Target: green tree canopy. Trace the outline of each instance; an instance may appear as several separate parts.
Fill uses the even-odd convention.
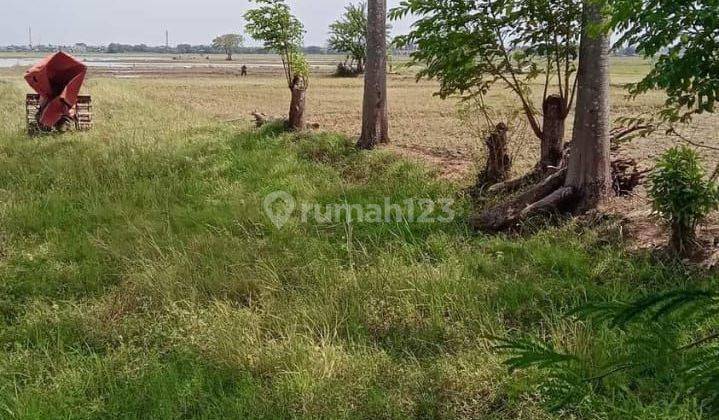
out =
[[[308,77],[308,67],[301,53],[301,48],[305,31],[302,23],[293,15],[285,0],[250,0],[258,5],[258,7],[247,11],[244,16],[247,22],[245,29],[252,38],[262,42],[265,48],[280,55],[282,59],[286,77],[289,87],[293,88],[300,78],[305,85]]]
[[[329,48],[337,52],[345,53],[358,63],[360,67],[365,62],[367,43],[366,39],[367,25],[367,5],[364,1],[356,5],[351,4],[346,7],[345,12],[342,17],[330,25],[330,37],[328,41]]]
[[[613,0],[613,24],[621,35],[616,46],[636,45],[637,51],[646,57],[654,58],[655,62],[649,74],[639,83],[630,86],[630,92],[635,95],[655,89],[661,89],[667,92],[666,108],[662,114],[665,120],[672,122],[689,120],[694,113],[714,112],[719,89],[719,0],[690,1],[668,0]]]
[[[466,98],[485,94],[497,81],[517,93],[536,136],[541,137],[541,130],[531,98],[529,81],[543,75],[545,100],[552,83],[557,85],[558,93],[564,100],[566,114],[572,106],[576,85],[572,80],[575,70],[581,24],[581,2],[576,0],[406,0],[389,12],[392,20],[411,15],[420,17],[408,35],[396,38],[397,47],[417,46],[417,50],[411,56],[413,63],[424,64],[417,77],[437,78],[440,83],[439,95],[443,97],[459,94]]]
[[[213,40],[212,45],[213,48],[222,50],[227,54],[228,60],[232,60],[232,54],[236,52],[243,43],[243,37],[239,34],[226,34],[217,37]]]

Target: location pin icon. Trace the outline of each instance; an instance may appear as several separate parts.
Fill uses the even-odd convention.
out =
[[[296,206],[296,203],[293,197],[288,193],[284,191],[276,191],[266,196],[263,203],[263,207],[266,214],[274,225],[280,230],[289,220]]]

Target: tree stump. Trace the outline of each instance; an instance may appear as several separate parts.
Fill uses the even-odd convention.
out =
[[[511,170],[512,160],[507,150],[508,129],[505,123],[499,123],[494,130],[485,140],[485,144],[487,148],[487,159],[484,172],[480,176],[480,184],[494,184],[505,181],[508,177]]]
[[[544,172],[550,167],[556,167],[562,158],[564,147],[565,119],[566,120],[564,99],[558,95],[551,95],[543,102],[543,124],[541,144],[541,154],[540,161],[537,168],[538,172]]]

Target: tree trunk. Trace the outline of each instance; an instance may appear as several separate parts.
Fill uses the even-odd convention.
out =
[[[677,255],[683,257],[689,256],[699,248],[699,243],[697,242],[696,227],[691,225],[677,222],[671,224],[670,249]]]
[[[357,62],[357,66],[356,67],[357,73],[362,74],[364,73],[364,63],[362,58],[359,58]]]
[[[483,185],[494,184],[505,181],[507,178],[511,169],[512,161],[507,151],[507,126],[501,122],[492,133],[484,140],[487,147],[487,160],[484,173],[480,177],[479,183]]]
[[[605,23],[603,8],[606,0],[583,0],[583,25],[579,58],[577,102],[572,143],[567,154],[560,159],[559,169],[543,181],[507,202],[486,210],[472,218],[471,223],[479,229],[487,231],[498,231],[516,226],[520,221],[540,212],[569,210],[579,213],[595,208],[611,190],[612,185],[609,116],[609,51],[610,35],[602,29]],[[546,107],[551,108],[552,104],[548,103]]]
[[[539,164],[537,169],[541,172],[545,172],[550,167],[557,167],[562,159],[564,146],[565,122],[566,118],[565,111],[565,103],[561,96],[557,95],[552,95],[547,98],[543,104],[543,126],[541,144],[541,155]]]
[[[386,12],[386,0],[369,0],[368,5],[367,51],[365,74],[362,132],[357,144],[358,149],[372,149],[379,143],[389,142],[389,130],[387,104],[387,77]]]
[[[291,101],[289,114],[288,129],[295,131],[301,131],[305,126],[305,119],[306,89],[295,82],[291,88]]]
[[[384,101],[380,117],[380,128],[379,139],[380,143],[384,144],[388,144],[390,142],[389,135],[389,121],[388,106],[386,98],[386,86],[385,89],[385,101]]]
[[[601,200],[611,190],[609,107],[609,56],[610,34],[599,27],[605,24],[603,13],[604,1],[596,0],[583,0],[583,25],[580,48],[577,102],[572,144],[568,164],[566,186],[573,188],[578,200],[574,209],[580,212],[595,208]]]

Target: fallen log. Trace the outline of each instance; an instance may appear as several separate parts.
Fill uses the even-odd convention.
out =
[[[280,117],[270,117],[263,113],[256,112],[252,112],[250,115],[254,117],[256,127],[259,128],[267,124],[274,123],[280,123],[285,125],[285,127],[289,127],[289,122],[287,119]],[[305,123],[305,129],[318,130],[320,127],[320,123]]]
[[[495,194],[503,192],[511,192],[516,191],[528,185],[536,182],[541,179],[544,172],[536,169],[522,176],[503,182],[498,183],[493,185],[486,190],[490,193]]]
[[[556,190],[544,198],[526,207],[520,214],[520,218],[526,218],[539,213],[547,211],[556,211],[561,207],[564,202],[572,197],[575,191],[573,187],[563,187]]]

